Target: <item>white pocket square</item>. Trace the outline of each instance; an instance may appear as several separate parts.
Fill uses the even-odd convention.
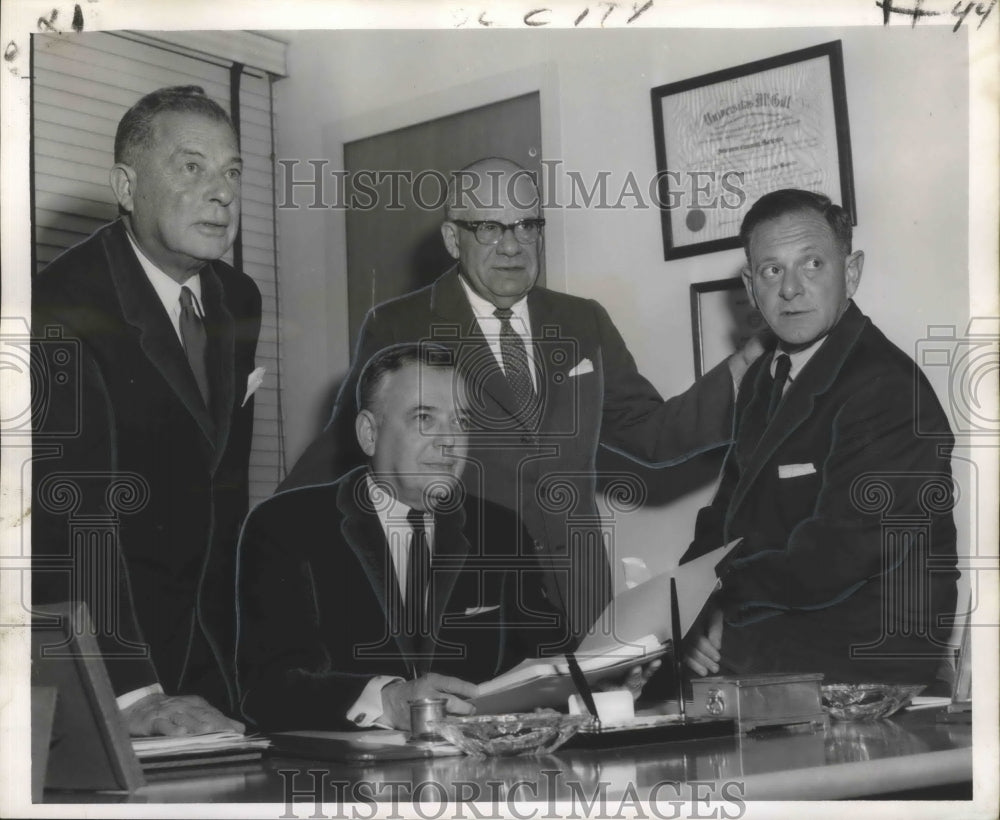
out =
[[[800,464],[787,464],[778,466],[778,473],[779,479],[785,479],[792,478],[814,474],[817,472],[815,466],[811,463],[802,463]]]
[[[499,609],[499,605],[495,605],[493,606],[486,606],[466,608],[463,614],[465,617],[469,617],[486,613]]]
[[[247,382],[247,389],[241,407],[245,405],[250,398],[259,388],[263,382],[266,372],[266,368],[262,367],[257,367],[249,374]]]
[[[571,378],[580,376],[594,371],[593,364],[589,358],[584,358],[568,372],[568,377]]]

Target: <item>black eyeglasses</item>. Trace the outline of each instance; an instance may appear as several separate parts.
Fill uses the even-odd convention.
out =
[[[490,220],[478,221],[471,221],[456,219],[449,220],[467,230],[474,232],[476,238],[479,243],[485,245],[495,245],[499,242],[507,230],[511,230],[519,243],[526,245],[536,242],[545,223],[545,218],[527,218],[508,224]]]

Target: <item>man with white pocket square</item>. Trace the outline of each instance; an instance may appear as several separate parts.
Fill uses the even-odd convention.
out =
[[[742,273],[747,293],[779,340],[776,351],[761,357],[747,372],[737,403],[737,431],[714,502],[699,513],[694,540],[681,562],[739,538],[741,542],[717,570],[723,583],[715,602],[687,646],[686,663],[697,675],[823,672],[826,682],[933,683],[947,646],[956,599],[956,538],[950,458],[953,440],[948,421],[928,381],[911,358],[889,341],[851,300],[860,281],[865,254],[851,249],[851,216],[821,194],[788,188],[765,195],[747,212],[740,230],[748,262]]]
[[[458,366],[469,384],[471,437],[465,479],[470,491],[517,512],[533,537],[534,548],[549,568],[546,591],[552,603],[567,614],[567,642],[571,645],[592,626],[610,599],[613,583],[596,504],[595,458],[599,443],[650,465],[667,466],[731,441],[734,386],[746,368],[748,356],[737,353],[679,396],[666,400],[638,371],[622,337],[603,307],[598,302],[536,286],[545,237],[538,190],[529,172],[509,160],[488,157],[454,173],[441,234],[456,265],[430,286],[372,308],[362,326],[350,374],[342,387],[329,425],[302,457],[279,490],[334,478],[361,460],[350,428],[357,374],[375,351],[395,343],[429,338],[458,350]]]
[[[64,339],[80,377],[78,403],[45,401],[50,385],[39,379],[32,386],[41,411],[34,426],[32,529],[33,602],[86,602],[120,709],[132,734],[188,734],[244,728],[223,713],[234,714],[235,550],[239,527],[248,509],[248,477],[255,392],[263,376],[254,361],[261,320],[261,296],[253,279],[220,260],[235,242],[240,218],[242,163],[237,135],[227,113],[197,86],[161,88],[140,99],[118,122],[110,181],[121,216],[54,260],[33,282],[33,376],[50,372],[51,339]],[[115,534],[105,532],[108,521],[115,522]]]

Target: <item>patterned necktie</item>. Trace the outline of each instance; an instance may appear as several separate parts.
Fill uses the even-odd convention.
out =
[[[206,358],[207,348],[207,336],[202,320],[195,308],[193,294],[187,286],[181,288],[180,302],[181,308],[179,324],[184,347],[192,371],[206,407],[210,408],[210,393]]]
[[[429,631],[427,622],[425,601],[427,588],[430,580],[431,554],[426,531],[423,511],[411,509],[407,515],[407,520],[412,530],[412,535],[406,572],[404,610],[405,614],[404,633],[425,637]]]
[[[784,354],[780,354],[776,357],[775,372],[771,389],[767,417],[768,422],[773,418],[782,398],[785,385],[788,379],[790,368],[790,359],[788,355]]]
[[[506,378],[518,402],[518,419],[531,428],[535,428],[540,407],[531,376],[526,347],[523,339],[513,328],[510,320],[514,312],[509,308],[497,308],[493,313],[501,322],[500,341],[501,357]]]

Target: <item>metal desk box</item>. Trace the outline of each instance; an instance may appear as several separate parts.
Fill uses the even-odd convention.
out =
[[[760,727],[799,724],[828,724],[828,718],[822,708],[821,682],[824,676],[820,673],[802,674],[769,673],[743,676],[719,676],[692,679],[693,704],[689,712],[692,716],[707,716],[736,719],[740,732],[747,732]]]

